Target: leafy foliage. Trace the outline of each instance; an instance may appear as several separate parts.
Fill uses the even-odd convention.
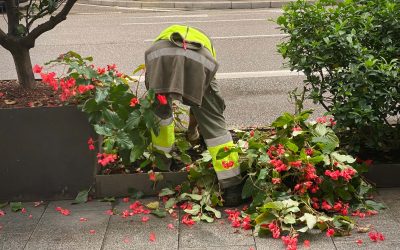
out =
[[[359,151],[366,148],[382,151],[398,150],[400,146],[400,106],[400,63],[399,59],[400,51],[400,3],[396,0],[346,0],[336,5],[337,1],[327,0],[319,0],[314,5],[302,0],[285,5],[283,15],[278,18],[277,22],[283,31],[289,35],[289,39],[281,43],[278,47],[279,52],[287,59],[292,70],[302,71],[306,76],[306,84],[309,98],[323,105],[327,111],[334,115],[337,122],[336,129],[349,150]]]

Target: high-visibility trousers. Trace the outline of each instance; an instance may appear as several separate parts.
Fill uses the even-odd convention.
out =
[[[242,180],[238,158],[238,152],[232,152],[223,159],[217,159],[217,155],[220,150],[225,150],[235,146],[230,133],[227,129],[225,119],[223,115],[225,108],[225,102],[220,94],[217,82],[213,80],[203,96],[202,104],[200,107],[196,106],[191,106],[191,111],[197,120],[200,132],[204,139],[208,149],[212,157],[213,166],[218,178],[221,187],[224,188],[240,184]],[[165,152],[169,153],[173,146],[175,138],[174,133],[174,127],[172,109],[172,101],[168,100],[168,105],[162,106],[155,111],[160,120],[160,132],[158,136],[152,135],[152,140],[154,147]]]

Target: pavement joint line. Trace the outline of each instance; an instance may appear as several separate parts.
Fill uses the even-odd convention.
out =
[[[105,241],[109,226],[111,220],[111,216],[113,215],[109,215],[109,216],[105,232],[104,233],[101,246],[100,249],[101,250],[105,249],[104,248],[104,245]]]
[[[159,16],[148,16],[134,17],[130,17],[128,18],[137,19],[146,19],[163,18],[191,18],[196,17],[203,18],[201,17],[207,18],[211,17],[207,14],[200,14],[198,15],[177,15]]]
[[[277,34],[259,35],[247,35],[235,36],[231,36],[209,37],[213,40],[217,40],[232,39],[236,39],[253,38],[268,38],[285,37],[289,37],[287,36],[289,35],[281,33],[283,34]],[[145,39],[144,42],[152,42],[155,40],[153,39]]]
[[[182,23],[209,23],[226,22],[234,22],[253,21],[266,21],[266,19],[264,18],[260,19],[259,17],[258,19],[254,18],[255,19],[234,19],[216,20],[205,20],[189,21],[189,20]],[[169,21],[165,22],[160,22],[142,23],[122,23],[121,25],[125,26],[128,25],[148,25],[167,24],[174,24],[177,22],[175,21]]]
[[[175,9],[164,9],[160,8],[154,9],[147,8],[131,7],[112,6],[106,5],[100,5],[81,3],[77,3],[74,5],[79,5],[92,7],[105,8],[119,9],[126,10],[135,10],[144,11],[163,12],[179,12],[179,10]],[[70,13],[73,14],[80,14],[78,13]],[[103,14],[105,13],[100,13]]]
[[[31,239],[32,237],[32,236],[38,227],[38,226],[40,223],[43,217],[49,206],[49,203],[47,203],[46,202],[45,207],[38,221],[35,226],[35,227],[30,234],[29,237],[24,246],[23,249],[26,249],[27,245]]]

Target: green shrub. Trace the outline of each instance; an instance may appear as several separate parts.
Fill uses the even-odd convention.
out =
[[[284,13],[277,21],[283,31],[289,35],[289,39],[278,45],[279,52],[287,59],[291,69],[304,72],[308,95],[315,103],[319,103],[330,113],[334,115],[337,122],[335,129],[349,148],[356,152],[360,151],[371,150],[387,152],[391,150],[395,151],[400,149],[400,52],[400,2],[396,0],[347,0],[335,5],[335,1],[327,0],[317,1],[314,5],[302,0],[287,5],[284,9]]]

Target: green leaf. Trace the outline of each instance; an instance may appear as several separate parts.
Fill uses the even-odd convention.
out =
[[[136,146],[135,146],[131,149],[130,156],[130,162],[134,162],[138,160],[143,154],[145,150],[144,147]],[[147,160],[141,164],[145,164],[147,165],[150,161],[151,160]]]
[[[90,191],[90,189],[86,190],[83,190],[78,193],[75,199],[72,203],[73,204],[77,204],[86,203],[88,199],[88,195]]]
[[[96,101],[94,100],[96,99],[91,98],[87,100],[86,100],[82,108],[82,112],[83,111],[87,113],[91,113],[97,111],[99,111],[99,106],[98,106]]]
[[[109,128],[105,126],[102,126],[97,124],[93,126],[95,127],[94,128],[97,134],[107,136],[111,136],[112,134],[112,130]]]
[[[304,222],[305,220],[307,225],[307,226],[309,229],[313,229],[317,222],[317,220],[316,216],[313,215],[308,213],[304,213],[304,215],[300,218],[299,219]]]
[[[126,122],[126,128],[132,130],[135,128],[137,128],[141,120],[141,114],[139,110],[136,110],[131,113],[130,114]]]
[[[138,72],[145,69],[145,64],[141,64],[133,71],[132,75],[134,75]]]
[[[164,207],[167,209],[172,208],[176,203],[176,198],[171,198],[165,203]]]
[[[262,168],[264,169],[261,169],[258,175],[257,181],[258,180],[263,180],[267,177],[268,173],[268,169]],[[243,196],[243,191],[242,194]]]
[[[272,126],[277,128],[284,127],[293,122],[294,120],[294,116],[288,113],[284,113],[284,114],[276,119],[272,124]]]
[[[318,123],[315,128],[315,132],[316,132],[318,136],[324,136],[327,132],[328,131],[325,125]]]
[[[273,202],[269,202],[263,205],[262,208],[267,209],[282,210],[284,207],[283,203],[280,201],[275,201]]]
[[[295,153],[298,152],[298,146],[290,141],[286,142],[285,146],[289,149]]]
[[[221,218],[221,212],[217,210],[216,209],[211,207],[207,205],[205,208],[205,210],[212,212],[213,212],[216,218]]]
[[[258,160],[260,164],[261,163],[265,164],[267,163],[271,160],[270,159],[268,155],[264,153],[265,154],[261,154]]]
[[[354,163],[355,161],[355,160],[352,156],[348,155],[343,155],[338,153],[338,152],[334,152],[330,155],[338,161],[341,162]]]
[[[386,208],[382,203],[378,203],[372,200],[366,200],[365,203],[366,206],[370,209],[378,211]]]
[[[206,221],[209,223],[211,223],[215,220],[214,219],[206,215],[207,214],[202,214],[200,218],[201,220]]]
[[[191,214],[192,215],[197,215],[200,211],[201,208],[200,205],[196,204],[194,204],[192,208],[193,209],[185,209],[184,212],[187,213]]]
[[[159,197],[171,195],[175,194],[175,191],[172,190],[168,188],[163,188],[159,193],[158,195]]]
[[[96,90],[95,97],[95,101],[99,104],[103,102],[104,102],[108,95],[108,90],[104,88],[97,87]]]
[[[120,145],[120,148],[125,149],[130,149],[134,147],[133,143],[128,134],[122,131],[118,131],[115,138],[116,138],[116,142]]]
[[[124,123],[120,117],[119,117],[117,113],[108,109],[106,109],[102,111],[103,116],[108,125],[113,128],[120,129],[123,127]]]
[[[159,209],[160,203],[157,201],[153,201],[155,202],[151,202],[145,205],[147,208],[154,210]]]
[[[13,212],[17,212],[21,210],[22,210],[23,207],[21,202],[10,202],[10,207]]]
[[[255,188],[251,179],[251,176],[249,176],[246,181],[243,187],[242,192],[242,199],[245,199],[252,196],[253,192]]]
[[[8,202],[3,202],[5,203],[0,203],[0,209],[4,208],[4,207],[8,206]]]
[[[115,197],[104,197],[104,198],[99,201],[101,202],[116,202],[116,201]]]
[[[304,233],[308,231],[309,229],[307,225],[306,227],[300,228],[302,229],[297,229],[298,232],[300,232]]]
[[[199,201],[202,199],[202,196],[198,194],[192,194],[184,193],[180,196],[183,198],[189,197],[194,200]]]
[[[131,197],[135,199],[139,199],[143,197],[144,195],[145,194],[141,191],[139,190],[137,190],[134,188],[128,188],[128,195],[129,193]]]
[[[284,217],[284,221],[282,221],[286,224],[295,224],[296,222],[296,217],[292,214],[288,214]]]
[[[165,210],[155,209],[157,210],[152,210],[150,213],[157,216],[157,217],[162,218],[166,217],[167,213]]]

